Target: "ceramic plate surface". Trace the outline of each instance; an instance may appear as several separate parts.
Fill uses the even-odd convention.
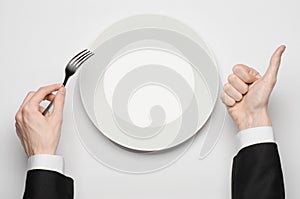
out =
[[[116,144],[103,135],[99,131],[91,121],[88,117],[86,112],[83,106],[80,95],[78,81],[75,86],[73,100],[73,111],[76,128],[78,134],[81,142],[85,148],[90,154],[91,156],[104,165],[112,169],[122,172],[135,174],[139,174],[153,172],[165,168],[173,163],[181,157],[189,148],[193,142],[194,138],[192,138],[186,142],[180,145],[168,150],[159,151],[155,152],[139,152],[131,150]]]
[[[189,139],[198,132],[208,119],[213,109],[217,97],[219,80],[215,63],[207,53],[206,49],[202,48],[199,43],[187,36],[173,30],[151,27],[140,28],[121,33],[100,42],[98,47],[94,49],[95,55],[84,66],[81,70],[79,80],[80,92],[83,105],[90,119],[102,134],[114,142],[125,147],[136,150],[147,151],[164,150],[178,145]]]

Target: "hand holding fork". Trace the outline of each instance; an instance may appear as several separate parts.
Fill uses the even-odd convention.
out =
[[[94,53],[86,49],[85,49],[73,57],[68,63],[65,69],[65,78],[63,84],[65,87],[66,85],[68,80],[77,70],[81,65],[91,57],[95,54]],[[50,103],[42,113],[44,115],[46,115],[49,110],[52,107],[53,103],[53,99]]]

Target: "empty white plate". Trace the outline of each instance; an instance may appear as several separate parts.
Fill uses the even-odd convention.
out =
[[[155,28],[141,28],[121,33],[104,41],[94,50],[95,54],[84,66],[81,70],[79,79],[80,93],[84,107],[90,119],[98,129],[107,137],[118,144],[131,149],[146,151],[152,151],[163,150],[180,144],[195,135],[208,119],[213,109],[217,97],[219,81],[218,74],[215,64],[198,42],[176,31],[153,27]]]

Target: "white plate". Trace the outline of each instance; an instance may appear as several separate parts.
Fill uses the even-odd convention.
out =
[[[73,111],[76,128],[78,134],[81,142],[90,155],[98,161],[104,165],[110,168],[121,172],[137,174],[147,173],[156,171],[165,168],[173,163],[179,159],[189,148],[192,145],[194,138],[192,138],[186,142],[182,144],[171,149],[155,152],[139,152],[130,150],[120,146],[112,142],[102,134],[98,130],[89,119],[84,109],[81,99],[79,89],[78,80],[74,88],[73,104]]]
[[[210,115],[216,101],[218,90],[218,73],[215,65],[204,49],[191,39],[177,32],[155,28],[143,28],[122,33],[107,40],[95,49],[95,55],[85,64],[80,73],[80,92],[85,109],[91,120],[104,135],[120,145],[137,150],[150,151],[161,150],[175,146],[185,141],[194,135],[203,125]],[[142,104],[137,105],[139,100],[152,95],[147,95],[145,89],[153,92],[155,85],[157,90],[153,93],[159,93],[164,87],[166,92],[161,92],[161,96],[173,96],[174,100],[164,100],[164,97],[148,100],[144,114],[141,114]],[[113,71],[118,75],[122,70],[112,70],[123,65],[124,72],[118,76],[123,78],[122,84],[117,84],[116,89],[111,92],[106,88],[113,88],[113,81],[119,83],[116,75],[111,75]],[[147,121],[147,117],[152,110],[153,118]],[[135,103],[131,103],[133,110],[128,110],[132,98]],[[163,104],[162,101],[171,102],[168,110],[168,103]],[[150,102],[158,101],[157,106]],[[142,78],[142,76],[147,70],[148,74]],[[141,87],[144,91],[138,94]],[[180,102],[176,109],[176,101]],[[156,61],[150,61],[157,57]],[[171,103],[175,104],[172,109]],[[146,65],[151,67],[140,67]],[[152,126],[148,127],[150,121]],[[136,63],[135,67],[131,66]]]

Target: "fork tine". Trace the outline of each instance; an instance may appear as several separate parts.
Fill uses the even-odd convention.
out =
[[[86,49],[82,51],[75,55],[68,63],[69,64],[76,59],[85,52],[88,50]]]
[[[89,53],[89,54],[84,57],[80,60],[78,60],[78,62],[76,64],[76,69],[79,67],[86,61],[95,54],[92,52]]]
[[[76,59],[73,63],[73,65],[77,65],[88,56],[93,53],[89,51],[85,53],[81,56]]]
[[[87,51],[83,53],[71,62],[69,63],[72,65],[76,65],[78,62],[79,61],[83,59],[85,57],[91,52],[89,51]]]

